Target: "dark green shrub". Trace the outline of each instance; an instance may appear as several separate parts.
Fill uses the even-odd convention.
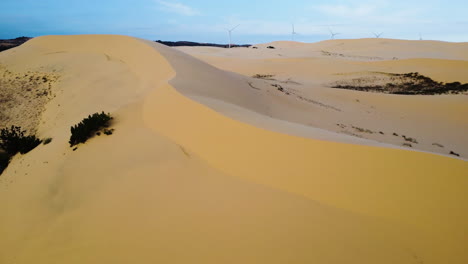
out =
[[[104,129],[103,133],[106,135],[112,135],[114,130],[115,129]]]
[[[9,163],[10,159],[10,157],[7,153],[0,151],[0,174],[5,170]]]
[[[11,126],[11,128],[5,128],[0,131],[0,175],[8,165],[12,157],[19,152],[23,155],[33,149],[43,141],[39,139],[34,135],[25,136],[26,131],[22,130],[20,126]]]
[[[90,137],[98,131],[103,128],[107,128],[112,117],[108,114],[103,112],[101,113],[96,113],[85,118],[79,123],[76,125],[71,127],[71,136],[69,142],[71,147],[78,144],[86,142]]]
[[[401,136],[405,139],[404,140],[409,142],[417,144],[418,143],[416,139],[409,137],[404,136],[406,135]]]
[[[6,128],[2,129],[0,133],[0,149],[4,150],[10,157],[14,155],[19,152],[22,154],[26,153],[38,146],[42,141],[34,135],[25,136],[25,131],[21,130],[21,127],[12,125],[10,129]]]

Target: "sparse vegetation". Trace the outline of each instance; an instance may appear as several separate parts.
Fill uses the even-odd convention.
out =
[[[413,138],[409,137],[407,137],[404,135],[401,136],[403,137],[405,141],[413,143],[418,144],[417,140]]]
[[[81,143],[85,143],[91,136],[102,129],[104,129],[104,133],[107,135],[113,134],[105,131],[114,131],[112,130],[107,130],[107,129],[112,118],[109,114],[103,113],[96,113],[85,118],[79,123],[76,125],[71,127],[71,136],[69,142],[71,147]]]
[[[367,133],[372,134],[374,133],[374,131],[367,129],[359,127],[352,126],[353,128],[359,132],[363,133]]]
[[[50,73],[35,71],[20,72],[12,71],[6,67],[0,64],[0,125],[0,129],[4,127],[9,127],[12,125],[19,126],[23,129],[29,132],[34,131],[39,124],[41,114],[44,109],[45,104],[55,97],[54,85],[58,82],[59,76],[54,73]]]
[[[453,152],[455,151],[450,151],[450,155],[454,155],[455,156],[460,157],[460,154]]]
[[[266,47],[269,49],[275,49],[275,47],[271,46]]]
[[[441,148],[445,148],[444,147],[442,144],[438,143],[434,143],[431,145],[436,146]]]
[[[340,81],[332,85],[332,88],[348,89],[353,90],[373,92],[378,92],[391,94],[412,95],[424,95],[447,94],[456,94],[463,93],[468,91],[468,83],[462,84],[459,82],[453,82],[449,83],[437,82],[428,77],[422,75],[417,72],[412,72],[410,73],[401,74],[387,73],[373,73],[374,75],[369,77],[356,78],[351,80]],[[378,79],[375,75],[382,76]],[[384,83],[386,79],[388,82]]]
[[[52,142],[52,138],[47,138],[43,140],[43,144],[46,145]]]
[[[409,143],[403,143],[403,146],[407,147],[411,147],[413,146]]]
[[[273,79],[274,75],[266,74],[256,74],[251,77],[259,79],[271,80],[275,80]]]
[[[284,89],[281,85],[277,84],[272,84],[273,87],[277,88],[278,91],[283,92],[284,92]]]

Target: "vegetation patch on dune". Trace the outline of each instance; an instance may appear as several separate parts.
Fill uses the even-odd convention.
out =
[[[100,135],[101,129],[104,134],[109,135],[113,134],[113,129],[108,129],[110,122],[112,118],[110,114],[102,112],[103,113],[95,113],[85,118],[79,123],[71,127],[71,136],[69,142],[71,147],[81,143],[84,143],[91,137],[95,134]]]
[[[271,80],[276,80],[272,77],[274,77],[274,75],[268,74],[256,74],[251,77],[258,79]]]
[[[41,118],[42,113],[46,104],[55,97],[53,87],[60,77],[56,74],[31,70],[22,72],[15,72],[0,64],[0,127],[3,127],[0,133],[0,174],[7,167],[12,157],[18,153],[25,154],[39,145],[42,141],[34,135]]]
[[[10,160],[10,156],[7,155],[4,151],[0,151],[0,174],[5,170],[8,165]]]
[[[21,129],[21,127],[17,126],[11,126],[11,128],[5,128],[0,131],[0,174],[6,168],[10,161],[12,157],[18,153],[25,154],[27,153],[43,142],[34,135],[25,135],[26,131]]]
[[[322,56],[335,57],[346,58],[344,59],[354,60],[367,61],[372,60],[370,61],[377,60],[384,60],[384,58],[380,57],[372,56],[368,56],[350,55],[341,53],[331,52],[323,50],[321,50],[321,52]],[[395,60],[398,58],[394,57],[393,56],[393,60]]]
[[[41,115],[46,104],[55,97],[54,86],[57,82],[59,78],[57,74],[53,73],[40,72],[36,71],[18,72],[11,71],[0,64],[0,127],[10,127],[11,125],[20,126],[29,132],[34,133],[41,119]]]
[[[468,91],[468,83],[462,84],[459,82],[443,83],[445,82],[437,82],[428,77],[427,77],[416,72],[402,74],[388,73],[383,73],[375,72],[364,76],[347,80],[343,80],[335,82],[330,86],[333,88],[345,89],[361,91],[386,93],[391,94],[414,95],[425,95],[448,94],[460,94]]]

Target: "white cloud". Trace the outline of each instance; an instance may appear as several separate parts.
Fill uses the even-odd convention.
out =
[[[193,16],[201,14],[195,9],[191,7],[181,3],[172,1],[156,0],[160,7],[163,11],[174,13],[181,15],[188,16]]]

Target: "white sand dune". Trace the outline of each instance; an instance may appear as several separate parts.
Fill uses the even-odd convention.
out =
[[[360,40],[335,40],[309,44],[293,42],[279,42],[257,45],[258,49],[248,48],[227,49],[204,47],[183,47],[177,48],[218,68],[244,75],[247,82],[257,87],[256,93],[263,97],[271,97],[267,112],[261,112],[278,121],[285,121],[289,123],[278,122],[274,125],[252,119],[251,114],[242,114],[225,105],[201,98],[193,98],[228,116],[257,126],[284,133],[284,127],[291,123],[302,125],[301,129],[293,128],[287,129],[289,134],[306,137],[350,143],[357,143],[366,145],[402,147],[406,143],[401,135],[416,138],[418,143],[411,145],[411,149],[447,155],[452,151],[460,154],[465,160],[468,156],[468,140],[465,135],[468,130],[468,121],[464,116],[468,114],[467,95],[410,96],[390,95],[328,88],[333,82],[365,76],[381,78],[382,73],[399,73],[418,72],[440,82],[459,82],[468,83],[467,43],[450,43],[430,41],[408,41],[381,39],[362,39]],[[227,102],[255,111],[259,110],[248,104],[231,100]],[[265,80],[248,78],[257,74],[273,76]],[[290,95],[277,91],[276,87],[271,85],[280,85]],[[405,59],[393,60],[395,56]],[[272,45],[277,49],[266,49]],[[324,55],[324,49],[331,54]],[[218,89],[225,89],[220,84]],[[378,54],[380,59],[373,58]],[[341,56],[335,54],[346,54]]]
[[[279,41],[263,44],[253,45],[259,49],[248,48],[240,48],[226,49],[211,47],[181,47],[177,48],[190,53],[195,53],[199,55],[214,55],[226,57],[243,58],[252,58],[259,59],[288,57],[286,58],[323,57],[367,61],[384,60],[422,58],[442,59],[451,60],[468,60],[468,50],[467,43],[454,43],[438,41],[419,41],[374,38],[370,39],[346,39],[328,40],[315,43],[305,43],[289,41]],[[266,49],[270,46],[274,47],[274,49]]]
[[[0,64],[18,75],[26,71],[53,72],[61,77],[52,89],[55,96],[46,105],[37,129],[39,137],[53,137],[51,144],[39,146],[28,154],[16,156],[0,177],[0,263],[355,263],[467,263],[468,199],[466,195],[468,165],[466,161],[427,153],[380,147],[355,145],[310,139],[311,132],[326,136],[327,132],[301,123],[300,109],[308,110],[307,105],[267,90],[269,84],[220,70],[173,49],[142,40],[121,36],[84,35],[80,36],[49,36],[36,38],[19,47],[0,54]],[[114,135],[95,137],[74,151],[68,145],[69,127],[91,113],[103,110],[114,115]],[[450,97],[440,106],[455,109],[464,102],[462,97]],[[359,95],[363,102],[379,103],[373,96]],[[332,134],[337,141],[346,141],[347,136]],[[309,138],[292,136],[296,133],[308,134]],[[448,123],[462,122],[454,116]],[[384,109],[392,104],[382,99]],[[333,96],[344,98],[345,93]],[[299,119],[290,120],[297,113]],[[407,110],[414,102],[408,101]]]

